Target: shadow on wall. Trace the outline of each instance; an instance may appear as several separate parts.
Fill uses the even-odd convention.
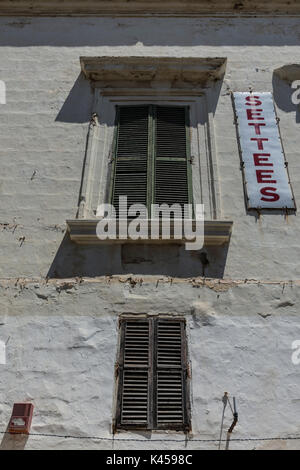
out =
[[[85,123],[90,121],[94,96],[93,89],[90,84],[90,83],[85,77],[83,73],[81,72],[78,77],[68,95],[61,109],[56,117],[55,121],[59,122],[70,123]]]
[[[255,223],[259,223],[261,220],[263,216],[272,216],[276,215],[281,217],[281,219],[280,224],[287,223],[290,217],[296,217],[297,213],[294,209],[286,209],[288,210],[280,209],[276,210],[260,209],[254,210],[256,209],[249,209],[246,214],[255,218]]]
[[[224,46],[228,45],[239,46],[247,45],[252,46],[279,46],[300,45],[298,36],[299,22],[298,18],[196,18],[137,18],[110,18],[90,17],[83,18],[0,18],[1,36],[0,45],[20,47],[31,46],[78,47],[91,46],[135,46],[140,43],[147,47],[156,46]]]
[[[296,117],[296,123],[300,123],[300,107],[292,102],[292,94],[296,91],[291,86],[292,82],[294,81],[293,78],[284,80],[277,75],[284,74],[284,70],[287,66],[277,70],[273,72],[272,82],[273,88],[273,94],[275,102],[279,109],[287,113],[291,113],[291,112],[295,113]],[[298,81],[300,78],[300,69],[299,72],[299,76]]]
[[[69,235],[66,233],[48,272],[47,278],[89,277],[132,274],[137,275],[159,275],[182,278],[202,276],[214,278],[223,278],[228,250],[228,244],[221,246],[204,246],[201,251],[186,251],[184,245],[170,245],[126,244],[122,245],[114,244],[82,246],[71,241]]]
[[[82,72],[81,72],[76,80],[55,120],[56,122],[71,123],[83,123],[90,122],[91,118],[94,96],[94,91],[91,85]],[[85,147],[85,154],[83,157],[83,163],[81,177],[80,190],[78,196],[78,208],[82,191],[82,187],[86,160],[88,140],[88,134],[87,132]]]
[[[27,434],[12,434],[8,433],[8,429],[7,427],[6,432],[3,436],[2,442],[0,444],[0,450],[24,450],[29,437],[29,435]]]
[[[205,247],[200,251],[186,251],[184,245],[168,245],[128,244],[120,245],[112,244],[90,246],[78,245],[71,241],[69,235],[65,235],[47,274],[47,278],[63,278],[80,276],[85,277],[132,274],[139,275],[160,275],[184,278],[202,276],[214,278],[223,278],[228,250],[228,245],[216,247]],[[84,122],[90,119],[92,107],[91,97],[92,95],[90,82],[80,73],[62,108],[57,116],[55,121],[66,122]],[[210,89],[209,112],[215,113],[223,81],[219,79]],[[101,123],[113,125],[115,116],[100,115]],[[83,159],[81,186],[82,189],[86,154]],[[215,204],[214,195],[215,191],[212,185],[211,189],[213,205]],[[213,174],[213,167],[211,167],[212,181],[214,181]],[[81,201],[81,189],[78,200]]]

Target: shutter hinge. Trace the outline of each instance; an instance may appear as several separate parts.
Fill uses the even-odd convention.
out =
[[[119,374],[119,363],[117,363],[119,362],[115,363],[115,378],[117,378]]]
[[[191,164],[193,164],[195,157],[192,155],[189,160]]]
[[[187,366],[186,373],[188,378],[191,379],[191,369],[189,363]]]

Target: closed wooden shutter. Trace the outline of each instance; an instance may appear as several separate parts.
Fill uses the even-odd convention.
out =
[[[119,196],[127,196],[127,200],[128,206],[135,204],[142,204],[147,205],[147,187],[148,165],[148,138],[149,116],[149,106],[123,106],[118,108],[117,113],[117,133],[116,138],[113,176],[112,199],[112,203],[116,210],[120,218],[126,214],[119,214]]]
[[[149,350],[150,346],[149,342],[150,326],[148,321],[132,321],[128,320],[122,322],[121,354],[120,355],[119,368],[120,374],[119,378],[120,382],[119,387],[119,402],[118,417],[119,425],[123,427],[130,426],[147,428],[148,422],[149,390]]]
[[[157,319],[129,320],[121,320],[121,337],[118,384],[118,396],[116,422],[118,428],[166,429],[189,430],[189,425],[187,382],[187,364],[185,326],[184,320]]]
[[[190,183],[190,159],[189,136],[188,110],[186,107],[164,106],[157,106],[155,111],[155,189],[154,200],[156,204],[166,204],[171,205],[176,203],[182,205],[192,203]]]
[[[152,203],[172,205],[176,203],[182,205],[192,203],[189,126],[189,108],[185,106],[166,106],[145,105],[141,106],[121,106],[117,108],[117,112],[113,175],[111,190],[111,200],[119,216],[119,196],[128,196],[128,206],[139,203],[146,205],[149,210]]]
[[[184,326],[183,322],[173,321],[158,320],[156,325],[157,331],[157,362],[156,366],[157,382],[156,396],[157,406],[157,427],[179,427],[185,424],[184,388],[186,369],[186,359],[184,356],[184,343],[183,345],[184,334],[183,330]]]

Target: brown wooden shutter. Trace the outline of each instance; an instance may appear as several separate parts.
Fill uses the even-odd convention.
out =
[[[157,106],[154,111],[155,115],[154,119],[155,123],[155,177],[154,200],[156,204],[161,204],[165,203],[171,205],[175,203],[184,204],[192,203],[191,178],[190,161],[188,107],[164,106]]]
[[[132,426],[136,427],[147,428],[148,424],[149,399],[149,395],[150,337],[150,325],[148,320],[123,320],[121,325],[121,350],[119,366],[119,391],[117,417],[117,424],[120,427],[128,427]]]
[[[185,429],[188,427],[187,416],[187,394],[186,390],[187,384],[187,363],[186,352],[185,323],[181,320],[162,320],[158,319],[156,323],[156,374],[157,378],[156,389],[156,414],[157,428],[166,428]]]
[[[166,429],[189,430],[187,379],[187,365],[185,327],[185,320],[173,320],[154,318],[156,319],[132,320],[122,320],[121,335],[121,346],[119,366],[119,380],[117,414],[117,427],[121,428]]]
[[[148,160],[148,138],[149,116],[149,106],[122,106],[117,108],[117,129],[115,147],[114,165],[112,187],[112,195],[111,200],[119,216],[122,217],[122,214],[119,215],[119,196],[127,196],[128,207],[133,204],[141,203],[147,206],[147,182]]]

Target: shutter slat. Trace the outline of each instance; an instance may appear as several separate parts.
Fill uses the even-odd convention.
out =
[[[119,117],[117,141],[117,145],[115,159],[115,167],[112,203],[116,210],[117,216],[119,216],[119,196],[127,196],[128,208],[133,204],[147,204],[147,182],[148,160],[148,122],[149,106],[123,106],[119,108]]]
[[[156,158],[162,157],[177,158],[182,158],[186,159],[186,133],[185,128],[186,124],[185,119],[185,107],[162,106],[158,106],[156,113]]]
[[[119,407],[117,422],[119,427],[145,429],[168,429],[185,430],[189,429],[187,410],[187,392],[185,338],[184,320],[179,319],[157,319],[136,320],[134,319],[124,320],[122,324],[122,332],[120,364]]]
[[[140,105],[136,106],[119,106],[119,111],[112,191],[112,201],[118,217],[126,215],[119,212],[119,196],[126,196],[129,208],[132,204],[142,204],[148,207],[152,201],[157,204],[164,204],[172,205],[178,203],[182,206],[191,202],[191,190],[189,189],[190,171],[189,153],[187,143],[188,136],[187,131],[187,108],[183,106],[157,106]],[[150,155],[149,143],[153,130],[155,135],[154,154]],[[154,158],[154,175],[152,175],[152,158]],[[155,112],[152,117],[152,108]]]
[[[166,375],[164,372],[159,370],[157,376],[157,421],[158,425],[174,424],[177,423],[181,425],[184,417],[183,410],[183,387],[182,372],[175,371]]]
[[[134,425],[142,427],[147,427],[148,420],[149,392],[148,393],[149,383],[148,371],[149,363],[149,321],[131,321],[129,320],[125,322],[124,340],[123,363],[124,370],[123,371],[122,394],[121,405],[121,425]]]
[[[188,176],[187,163],[188,165],[186,126],[186,107],[162,106],[157,106],[156,111],[156,134],[155,157],[155,203],[160,205],[164,203],[170,205],[178,203],[182,206],[189,203]]]
[[[184,423],[184,407],[183,390],[184,384],[182,362],[182,321],[159,321],[157,327],[157,425],[164,427],[168,425],[174,426],[177,424],[182,427]]]
[[[161,204],[165,203],[169,205],[177,203],[182,206],[189,203],[187,168],[186,162],[170,161],[164,161],[156,160],[155,200],[156,204]]]
[[[124,157],[135,157],[147,159],[148,145],[148,106],[130,106],[126,107],[120,107],[119,128],[117,150],[117,158],[120,159]]]

